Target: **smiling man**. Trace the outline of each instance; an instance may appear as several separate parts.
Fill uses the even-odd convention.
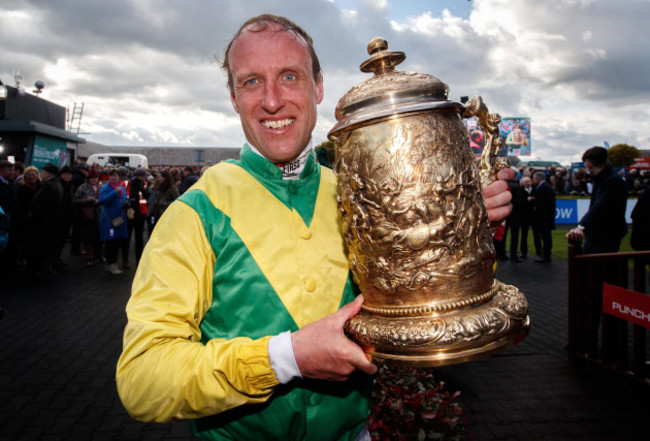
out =
[[[336,203],[336,178],[316,162],[311,138],[323,92],[322,72],[309,35],[283,16],[262,15],[244,23],[227,48],[224,60],[233,107],[239,115],[246,140],[240,160],[218,164],[207,170],[198,182],[165,212],[145,250],[133,284],[123,351],[117,370],[118,391],[126,408],[138,420],[164,422],[191,418],[195,435],[206,439],[267,440],[344,440],[369,439],[366,427],[371,379],[377,368],[343,332],[344,323],[360,310],[364,298],[355,295],[343,242]],[[485,190],[490,217],[503,219],[510,211],[506,182],[496,182]]]

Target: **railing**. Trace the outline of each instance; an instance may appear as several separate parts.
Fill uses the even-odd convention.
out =
[[[603,283],[625,288],[641,293],[646,293],[648,284],[646,267],[650,262],[650,251],[623,253],[595,254],[581,254],[581,247],[577,245],[569,245],[568,256],[568,269],[569,293],[568,316],[569,321],[568,344],[569,363],[573,367],[583,367],[587,361],[624,374],[645,384],[650,386],[650,371],[647,334],[650,330],[644,327],[614,316],[602,313]],[[629,282],[631,272],[632,284]]]

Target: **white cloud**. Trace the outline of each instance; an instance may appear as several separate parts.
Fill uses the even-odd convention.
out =
[[[492,110],[507,116],[531,116],[535,154],[546,158],[578,156],[585,148],[604,142],[625,142],[650,149],[643,121],[648,119],[647,101],[650,97],[650,60],[645,55],[650,39],[645,19],[650,12],[650,3],[644,0],[629,0],[624,4],[607,0],[552,0],[546,1],[472,0],[472,13],[461,17],[440,6],[441,2],[423,2],[418,12],[410,1],[408,13],[399,13],[404,3],[397,0],[336,2],[328,0],[270,2],[266,0],[179,2],[171,0],[115,0],[111,2],[90,2],[83,0],[25,0],[7,5],[0,16],[0,78],[10,85],[15,67],[22,69],[25,87],[40,79],[47,82],[43,97],[63,105],[85,102],[82,130],[89,140],[108,144],[239,145],[243,142],[238,116],[232,111],[223,75],[213,57],[220,56],[239,24],[252,15],[267,12],[288,16],[311,33],[324,70],[326,96],[321,106],[313,141],[321,143],[334,123],[334,107],[342,95],[354,85],[370,77],[357,69],[366,56],[366,44],[377,35],[387,39],[392,50],[405,51],[408,59],[397,69],[431,73],[449,84],[454,101],[462,95],[482,95]]]

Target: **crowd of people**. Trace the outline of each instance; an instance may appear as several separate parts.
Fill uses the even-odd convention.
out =
[[[595,174],[588,167],[572,170],[562,167],[553,166],[540,170],[525,165],[519,168],[517,176],[508,183],[512,194],[513,210],[506,221],[494,235],[494,244],[498,259],[511,261],[517,263],[528,257],[528,233],[532,230],[536,257],[535,262],[544,263],[551,262],[552,239],[551,232],[555,227],[556,204],[555,200],[557,195],[570,195],[594,197],[596,185],[598,181]],[[626,196],[642,198],[644,191],[650,187],[650,170],[632,169],[617,173],[610,165],[607,171],[607,175],[617,179],[620,184],[619,199],[625,200]],[[603,148],[598,149],[604,164],[607,160],[607,151]],[[506,239],[508,232],[511,236],[509,250],[506,250]],[[619,241],[619,235],[615,235]]]
[[[23,278],[26,272],[35,280],[55,281],[67,263],[63,251],[65,243],[70,241],[70,255],[85,257],[86,266],[93,267],[98,263],[105,264],[109,274],[118,275],[131,266],[129,259],[132,241],[134,243],[136,266],[142,253],[146,237],[150,236],[158,220],[169,205],[197,181],[199,176],[192,167],[174,168],[135,169],[121,166],[90,164],[83,162],[59,168],[50,163],[38,168],[2,160],[0,164],[0,206],[9,219],[9,232],[4,250],[0,251],[0,270],[2,278]],[[121,265],[117,265],[121,256]]]
[[[525,165],[519,168],[518,173],[519,179],[526,177],[531,177],[535,171],[543,171],[547,183],[552,186],[557,195],[580,195],[584,196],[591,195],[593,188],[593,182],[586,168],[570,169],[555,166],[547,167],[543,170],[537,170],[531,167]],[[618,173],[625,181],[628,195],[633,196],[638,196],[642,194],[644,190],[650,186],[650,170],[632,168],[628,170],[622,170]]]

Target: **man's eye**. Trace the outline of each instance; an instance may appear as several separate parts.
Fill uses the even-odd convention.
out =
[[[284,77],[284,79],[288,81],[292,81],[296,80],[296,75],[292,74],[285,74]]]
[[[252,78],[245,81],[244,84],[246,86],[254,85],[258,83],[258,79],[254,78]]]

